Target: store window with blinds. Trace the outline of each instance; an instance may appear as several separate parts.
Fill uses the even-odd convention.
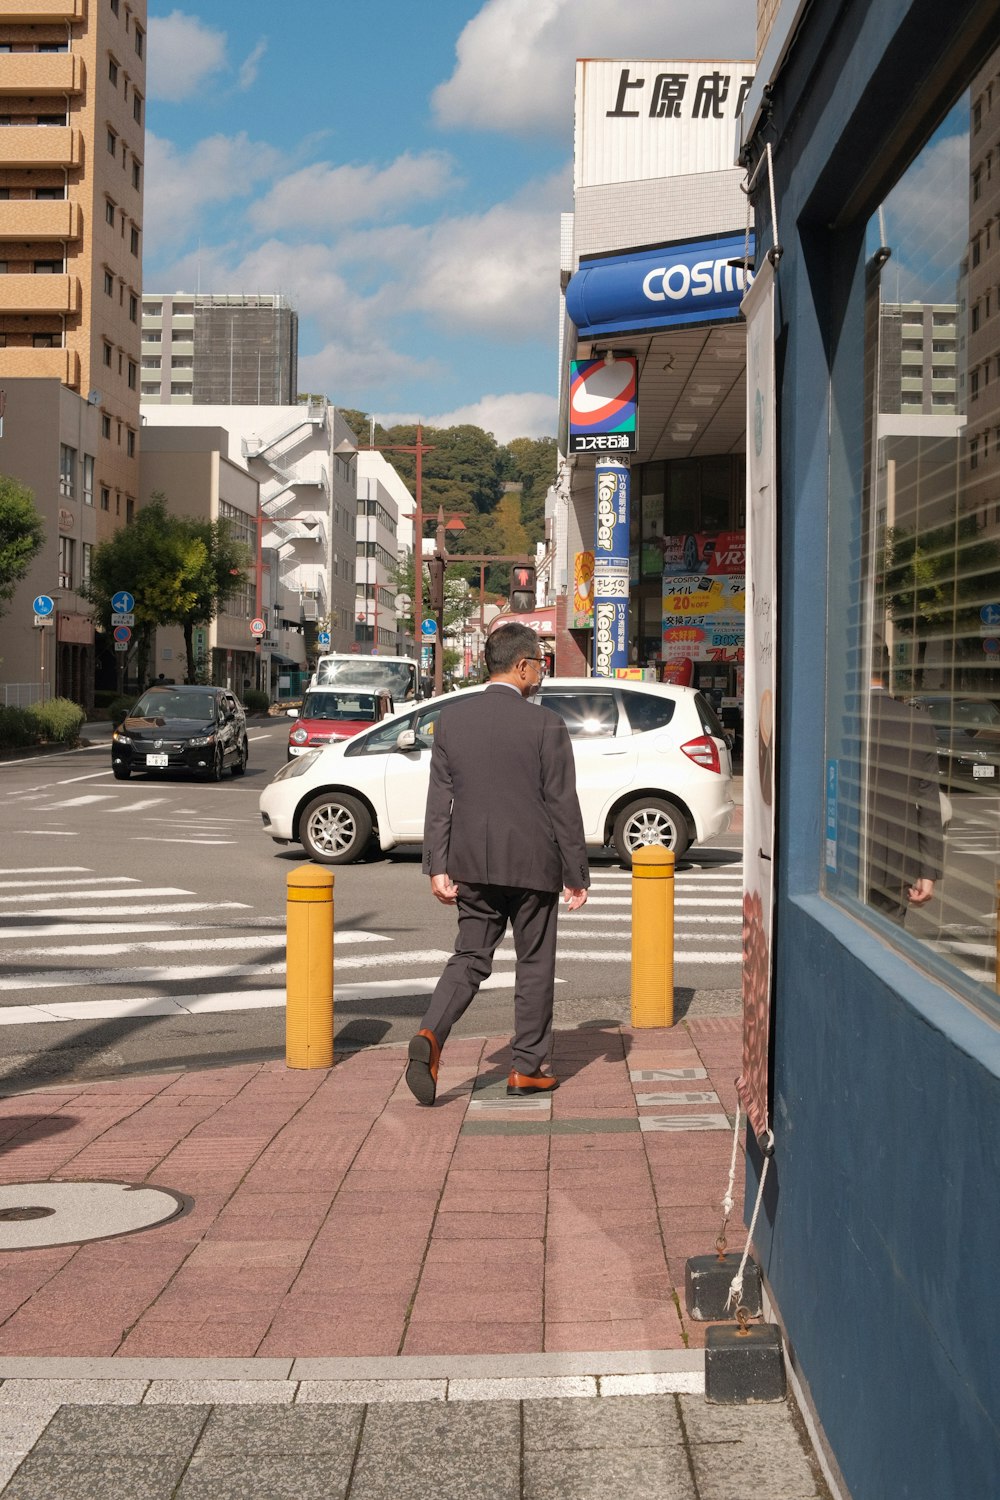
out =
[[[833,414],[863,396],[863,450],[843,457],[845,481],[860,499],[858,512],[844,504],[834,441],[830,505],[831,557],[825,886],[915,960],[983,1009],[999,1017],[1000,955],[997,918],[1000,869],[1000,311],[997,288],[1000,283],[1000,174],[986,168],[1000,141],[1000,54],[993,55],[890,192],[866,227],[864,327],[857,330],[864,368],[834,373]],[[846,583],[834,578],[839,558]]]

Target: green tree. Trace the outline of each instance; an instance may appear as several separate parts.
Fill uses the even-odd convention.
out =
[[[94,550],[89,584],[80,592],[95,606],[100,624],[110,628],[111,597],[124,587],[134,594],[137,637],[137,671],[141,681],[147,677],[151,634],[157,626],[180,625],[184,634],[186,661],[185,682],[194,682],[197,675],[193,644],[194,628],[211,622],[226,599],[240,588],[250,560],[246,547],[231,537],[227,522],[210,522],[170,515],[164,495],[156,493],[131,522]]]
[[[466,579],[452,566],[446,568],[444,598],[444,627],[446,633],[454,627],[461,628],[478,608],[478,591],[474,599]],[[407,599],[408,605],[400,611],[399,618],[406,632],[412,635],[415,623],[413,607],[414,591],[414,554],[409,550],[396,568],[393,576],[398,599]],[[426,564],[423,569],[423,614],[426,619],[429,613],[429,579]]]
[[[44,528],[41,516],[36,508],[32,491],[11,477],[0,475],[0,615],[10,602],[17,586],[25,576],[44,543]]]
[[[997,574],[1000,569],[1000,547],[992,540],[981,538],[975,516],[964,515],[952,523],[920,532],[891,527],[886,534],[881,581],[886,610],[897,629],[913,637],[918,651],[912,686],[922,686],[923,665],[928,643],[935,638],[954,643],[954,660],[981,660],[979,633],[980,608],[995,599]]]
[[[538,439],[514,438],[506,446],[512,469],[511,478],[521,482],[521,519],[532,544],[544,539],[544,510],[546,494],[556,477],[558,456],[556,438],[544,437]]]

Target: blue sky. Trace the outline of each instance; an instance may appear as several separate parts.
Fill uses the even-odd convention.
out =
[[[603,0],[370,0],[366,8],[330,0],[189,0],[179,7],[150,3],[144,285],[146,291],[283,291],[300,315],[300,389],[325,392],[336,404],[374,411],[381,420],[477,421],[501,439],[555,433],[559,215],[572,207],[571,177],[574,61],[577,56],[713,57],[721,34],[729,56],[752,56],[755,0],[702,0],[694,7],[639,0],[615,8]]]

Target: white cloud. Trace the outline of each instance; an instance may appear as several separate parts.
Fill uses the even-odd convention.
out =
[[[416,202],[434,200],[456,185],[452,159],[442,152],[404,153],[386,166],[314,164],[281,179],[251,210],[251,220],[260,230],[271,230],[326,227],[334,230],[353,223],[377,221]]]
[[[150,97],[176,103],[196,96],[211,76],[226,66],[226,33],[208,27],[196,17],[176,9],[166,17],[149,17],[149,44],[148,85]]]
[[[357,406],[358,391],[377,392],[404,383],[438,378],[442,372],[434,359],[419,359],[391,348],[379,338],[359,337],[356,342],[334,339],[317,353],[299,357],[299,385],[301,390],[327,393],[335,404]]]
[[[433,104],[439,123],[447,127],[469,127],[523,133],[544,130],[564,134],[572,123],[576,57],[704,58],[754,56],[754,7],[743,5],[735,13],[731,0],[704,0],[686,7],[664,5],[663,0],[630,0],[629,5],[611,6],[604,0],[488,0],[467,24],[456,43],[457,63],[451,77],[434,91]]]
[[[218,135],[204,139],[184,153],[170,142],[147,131],[146,148],[145,239],[160,257],[164,248],[186,237],[209,207],[249,195],[257,183],[273,175],[281,166],[282,156],[278,150],[250,139],[243,131],[235,136]]]
[[[267,39],[260,39],[240,67],[238,75],[238,87],[244,91],[250,88],[257,79],[260,63],[267,50]]]
[[[371,300],[387,319],[397,313],[424,313],[447,333],[478,333],[504,341],[555,336],[559,275],[558,245],[559,211],[565,204],[563,173],[529,186],[513,199],[494,205],[481,214],[441,219],[426,227],[402,226],[359,233],[341,240],[335,254],[342,265],[382,263],[396,273]]]
[[[555,435],[557,420],[557,398],[549,393],[523,392],[485,395],[477,401],[442,414],[423,418],[427,425],[441,427],[469,424],[476,425],[493,434],[500,444],[518,437],[536,438]],[[379,420],[386,426],[417,420],[412,416],[380,416]]]
[[[884,233],[893,255],[881,274],[886,297],[910,300],[947,302],[956,300],[960,262],[967,249],[969,148],[968,134],[964,132],[939,139],[926,147],[887,198],[883,208]]]

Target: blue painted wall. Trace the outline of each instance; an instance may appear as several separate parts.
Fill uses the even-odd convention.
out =
[[[853,592],[860,510],[865,222],[973,71],[1000,41],[1000,7],[963,0],[945,6],[925,0],[813,0],[784,68],[773,80],[771,119],[758,140],[773,142],[782,259],[777,273],[781,564],[778,839],[773,1083],[776,1150],[756,1239],[764,1269],[788,1332],[792,1353],[854,1500],[949,1500],[1000,1492],[1000,1031],[897,954],[865,926],[821,895],[828,662],[848,662],[855,631]],[[755,202],[759,246],[771,243],[765,172]],[[831,555],[829,504],[846,523]],[[759,1161],[750,1152],[747,1197],[753,1204]],[[833,687],[830,713],[850,714]]]

